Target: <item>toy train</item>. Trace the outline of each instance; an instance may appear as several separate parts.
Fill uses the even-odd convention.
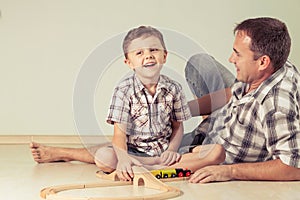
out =
[[[179,168],[174,168],[176,169],[167,169],[153,170],[151,171],[152,175],[156,177],[157,179],[166,178],[184,177],[189,177],[191,174],[191,170]]]

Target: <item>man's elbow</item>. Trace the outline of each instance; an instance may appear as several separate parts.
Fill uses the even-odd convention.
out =
[[[280,162],[281,170],[279,171],[283,172],[279,174],[282,176],[278,177],[278,180],[287,181],[299,181],[300,179],[300,168],[294,167],[286,164],[281,161],[283,160],[278,159],[278,162]]]

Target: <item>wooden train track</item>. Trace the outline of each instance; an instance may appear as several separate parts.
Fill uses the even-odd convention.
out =
[[[41,190],[40,195],[43,198],[49,200],[110,200],[120,200],[118,199],[127,200],[133,200],[166,199],[176,197],[181,195],[182,191],[175,187],[169,186],[162,182],[170,181],[183,180],[186,178],[181,178],[161,179],[159,180],[152,175],[146,168],[134,166],[133,169],[135,175],[132,182],[119,181],[115,172],[108,175],[97,171],[97,176],[103,179],[112,180],[108,182],[94,183],[82,184],[64,185],[48,187]],[[155,194],[139,196],[114,197],[75,197],[59,195],[57,193],[64,191],[70,190],[90,188],[108,187],[115,186],[125,186],[123,185],[143,186],[147,188],[154,189],[160,191],[159,193]]]

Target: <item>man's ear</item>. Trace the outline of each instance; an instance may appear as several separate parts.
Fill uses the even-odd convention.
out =
[[[269,56],[265,55],[261,56],[258,60],[259,64],[259,70],[262,70],[260,71],[267,69],[269,67],[271,67],[271,61]]]

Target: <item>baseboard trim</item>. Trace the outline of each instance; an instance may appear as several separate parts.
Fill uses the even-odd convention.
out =
[[[0,144],[28,144],[33,141],[36,142],[40,143],[55,144],[100,144],[106,141],[111,141],[112,137],[113,136],[102,136],[104,135],[98,136],[93,136],[95,135],[90,136],[86,136],[66,135],[12,135],[0,135]]]

